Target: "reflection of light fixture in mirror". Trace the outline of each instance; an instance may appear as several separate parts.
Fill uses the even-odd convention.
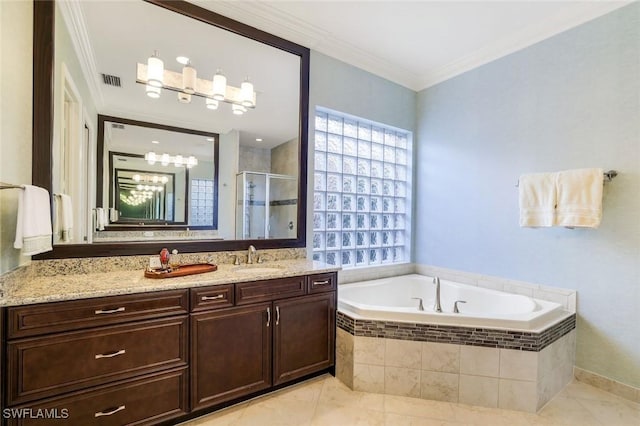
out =
[[[160,158],[160,161],[163,166],[167,166],[172,163],[177,167],[184,167],[191,168],[198,165],[198,160],[195,156],[191,155],[185,158],[184,156],[180,155],[172,156],[166,153],[163,153]],[[154,164],[157,160],[157,155],[153,152],[149,152],[144,155],[145,160],[150,164]],[[161,177],[160,182],[165,183],[169,180],[165,177]],[[153,158],[153,163],[151,162]]]
[[[219,103],[219,101],[210,98],[206,98],[205,103],[206,101],[206,107],[209,109],[214,110],[218,109]]]
[[[163,84],[159,87],[179,93],[178,98],[181,102],[188,103],[189,95],[203,97],[207,99],[212,98],[217,101],[220,101],[234,105],[239,105],[252,109],[256,107],[256,93],[253,85],[248,78],[241,84],[241,87],[235,87],[227,84],[227,78],[222,74],[221,69],[217,71],[212,80],[197,78],[197,72],[189,62],[183,68],[182,72],[176,72],[169,70],[163,70]],[[148,74],[148,66],[144,64],[138,63],[137,67],[136,82],[149,85]],[[159,97],[161,93],[156,90],[151,89],[148,94],[153,97]],[[214,104],[208,101],[206,105],[208,108],[213,109]]]
[[[195,93],[196,82],[197,78],[197,73],[196,69],[192,67],[190,62],[186,62],[188,63],[183,67],[182,76],[183,88],[182,86],[184,92],[191,95],[191,94]]]
[[[160,142],[156,140],[152,140],[151,143],[154,144],[159,144]]]
[[[156,183],[160,182],[161,183],[166,184],[169,180],[167,176],[150,175],[146,175],[134,174],[131,178],[136,182],[149,182]]]
[[[213,99],[220,101],[224,101],[226,96],[226,92],[227,80],[219,68],[213,78],[212,84],[213,86],[213,91],[212,93]]]
[[[232,111],[234,115],[240,115],[244,114],[247,110],[244,106],[235,104],[233,104],[232,107]]]
[[[214,140],[214,138],[212,137],[208,137],[205,139],[209,142],[213,142]]]
[[[256,142],[261,142],[264,140],[261,138],[256,138],[256,140],[255,138]]]
[[[241,88],[240,99],[243,106],[248,107],[254,107],[254,95],[253,84],[250,82],[248,76],[245,81],[241,84]]]
[[[187,104],[191,102],[191,95],[187,93],[179,92],[178,93],[178,99],[180,103],[184,103]]]
[[[152,97],[150,98],[156,99],[160,97],[161,93],[161,88],[152,86],[148,83],[146,86],[146,92],[147,96]]]
[[[158,56],[158,52],[155,50],[153,56],[149,57],[147,61],[147,84],[150,86],[159,88],[163,86],[164,80],[164,65],[162,60]]]

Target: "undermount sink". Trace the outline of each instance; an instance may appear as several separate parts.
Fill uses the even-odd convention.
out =
[[[245,266],[239,267],[234,269],[234,272],[239,273],[257,274],[272,273],[281,271],[284,268],[278,267],[264,267]]]

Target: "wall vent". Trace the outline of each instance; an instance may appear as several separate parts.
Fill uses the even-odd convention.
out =
[[[121,87],[121,82],[120,77],[109,75],[102,73],[102,76],[104,84],[117,87]]]

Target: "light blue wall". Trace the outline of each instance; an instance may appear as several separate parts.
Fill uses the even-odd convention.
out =
[[[313,220],[313,176],[314,164],[313,151],[314,129],[314,118],[316,106],[320,106],[406,130],[415,132],[416,116],[416,92],[407,88],[312,50],[310,61],[310,83],[308,179],[307,213],[307,249],[310,257],[312,252]]]
[[[640,5],[636,3],[418,93],[417,187],[415,252],[417,263],[444,267],[578,290],[578,331],[577,366],[634,386],[640,385]],[[603,222],[598,230],[526,229],[518,227],[518,194],[515,185],[520,173],[553,171],[583,167],[599,167],[619,170],[620,176],[605,186]]]

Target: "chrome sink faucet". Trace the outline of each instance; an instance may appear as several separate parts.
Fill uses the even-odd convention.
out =
[[[256,252],[256,248],[252,245],[251,244],[248,248],[247,259],[247,264],[253,264],[254,262],[254,256],[256,256],[257,250]]]
[[[438,277],[434,277],[433,282],[436,286],[436,294],[434,307],[434,311],[440,313],[442,312],[441,304],[440,289],[440,278]]]

